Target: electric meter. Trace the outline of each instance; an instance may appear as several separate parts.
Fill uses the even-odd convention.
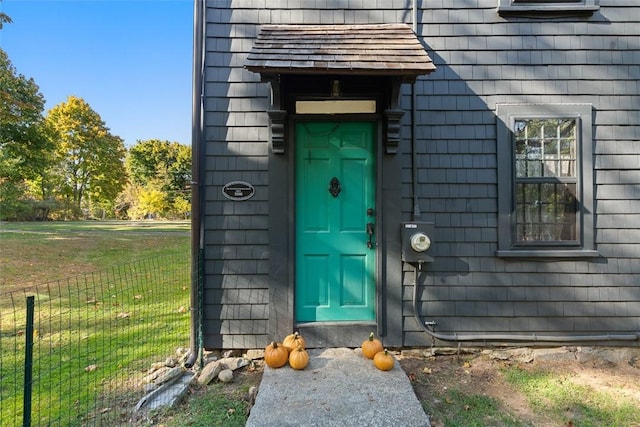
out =
[[[412,235],[410,239],[410,243],[413,250],[417,252],[423,252],[427,250],[431,245],[431,241],[429,237],[425,234],[421,232],[419,232]]]
[[[402,259],[404,262],[418,264],[435,262],[429,253],[433,251],[434,242],[433,238],[435,229],[433,222],[407,222],[402,224]]]

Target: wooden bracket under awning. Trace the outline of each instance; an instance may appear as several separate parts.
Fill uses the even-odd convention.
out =
[[[270,137],[274,153],[285,153],[284,129],[287,112],[281,101],[280,86],[280,76],[285,75],[390,76],[392,101],[384,110],[387,133],[385,151],[390,154],[396,153],[399,140],[400,121],[403,112],[398,105],[400,83],[413,83],[418,76],[432,73],[436,68],[420,41],[409,25],[398,23],[394,24],[340,25],[263,25],[245,63],[245,68],[261,75],[262,80],[271,84],[272,92],[271,106],[267,112],[270,120]]]

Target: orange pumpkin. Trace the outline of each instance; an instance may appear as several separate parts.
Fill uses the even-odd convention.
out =
[[[361,348],[363,356],[369,359],[373,359],[377,352],[383,351],[383,347],[380,341],[374,337],[374,333],[371,332],[369,337],[362,343]]]
[[[298,331],[295,332],[286,336],[282,343],[286,347],[291,351],[295,349],[300,345],[304,350],[306,347],[306,343],[304,337],[300,335]]]
[[[395,361],[394,357],[386,350],[379,352],[374,356],[373,360],[374,366],[380,370],[384,371],[388,371],[393,369]]]
[[[293,369],[300,370],[304,369],[308,365],[309,361],[309,355],[307,351],[303,347],[299,345],[298,347],[289,354],[289,364]]]
[[[282,346],[283,345],[274,341],[266,346],[264,353],[264,358],[266,365],[272,368],[278,368],[284,366],[287,362],[289,353],[286,347]]]

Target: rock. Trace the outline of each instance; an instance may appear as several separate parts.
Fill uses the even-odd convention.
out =
[[[255,386],[251,386],[248,391],[247,396],[247,398],[246,398],[250,405],[251,406],[253,406],[258,390],[259,389]]]
[[[211,362],[219,360],[221,358],[217,355],[213,354],[209,353],[211,354],[204,354],[203,357],[203,364],[205,364],[205,365]]]
[[[513,360],[524,363],[529,363],[533,362],[534,358],[533,351],[529,348],[513,348],[515,349],[497,350],[491,351],[489,354],[489,358],[497,360]]]
[[[427,358],[432,356],[432,353],[430,349],[421,349],[415,348],[417,349],[407,349],[401,350],[401,357],[424,358],[422,357]],[[357,352],[358,349],[354,350]]]
[[[173,368],[170,368],[152,381],[156,384],[161,384],[165,383],[174,378],[180,375],[183,371],[181,367],[177,366]]]
[[[218,374],[218,378],[221,382],[226,383],[233,381],[233,371],[229,369],[224,369]]]
[[[543,362],[547,361],[551,362],[568,361],[576,361],[576,353],[570,349],[566,347],[561,347],[559,348],[541,348],[533,349],[532,352],[533,357],[536,362]]]
[[[358,357],[355,350],[347,348],[328,348],[322,351],[323,357],[328,358],[333,358]]]
[[[636,359],[640,354],[640,350],[634,352],[634,349],[630,348],[603,348],[583,347],[579,347],[576,353],[576,357],[580,363],[595,362],[603,362],[610,363],[615,365],[628,363],[633,366],[635,357]]]
[[[246,358],[242,357],[232,357],[230,358],[224,358],[219,360],[219,362],[227,368],[231,370],[236,370],[243,367],[247,366],[250,362],[250,360]]]
[[[151,365],[152,366],[148,369],[147,373],[151,373],[160,369],[166,366],[165,365],[165,364],[161,362],[156,362]]]
[[[252,350],[248,350],[244,356],[246,359],[253,360],[260,359],[264,358],[264,349],[250,349]]]
[[[135,407],[135,412],[145,409],[148,410],[153,410],[165,407],[171,408],[176,406],[181,400],[188,390],[189,385],[192,381],[193,377],[189,372],[184,372],[183,374],[160,386],[146,395],[139,401]]]
[[[152,383],[148,383],[150,384],[145,384],[143,388],[144,393],[149,393],[158,388],[159,386],[158,384]]]
[[[220,372],[223,368],[222,364],[218,361],[214,361],[209,363],[203,368],[198,377],[198,383],[204,385],[208,384],[213,378],[217,377]]]
[[[177,361],[173,357],[169,357],[165,360],[164,365],[171,368],[172,368],[176,366],[177,365]]]
[[[159,376],[163,375],[168,371],[171,369],[163,365],[158,369],[154,370],[149,374],[147,376],[143,377],[142,381],[145,383],[149,383],[154,382]]]
[[[183,364],[189,359],[191,355],[191,351],[189,349],[185,349],[184,353],[177,355],[178,361],[178,363]]]
[[[222,354],[222,357],[225,358],[238,357],[242,355],[242,354],[241,350],[228,350]]]
[[[479,353],[478,349],[471,347],[435,347],[431,349],[431,355],[435,356],[442,355],[447,355],[468,354],[474,354]]]
[[[257,396],[258,388],[255,386],[251,386],[248,391],[246,398],[247,402],[248,402],[246,411],[246,415],[249,415],[251,408],[254,406],[256,397]]]

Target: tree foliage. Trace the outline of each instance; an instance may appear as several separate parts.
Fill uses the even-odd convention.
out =
[[[98,114],[83,100],[70,95],[67,100],[51,109],[46,119],[47,127],[55,143],[55,159],[58,176],[62,178],[59,189],[60,193],[71,202],[74,214],[79,214],[84,202],[100,202],[114,199],[123,189],[126,182],[126,172],[124,167],[125,149],[122,139],[111,134]]]
[[[12,23],[12,21],[10,17],[6,14],[2,12],[0,12],[0,29],[2,29],[4,24],[7,23]],[[2,0],[0,0],[1,3]]]
[[[44,115],[45,100],[34,80],[18,73],[4,51],[0,48],[0,220],[56,219],[91,215],[102,217],[136,218],[151,217],[187,218],[190,210],[191,147],[174,142],[158,140],[140,141],[127,151],[120,137],[112,135],[99,115],[82,98],[71,96]],[[11,20],[7,15],[0,13],[0,28]]]
[[[46,169],[51,156],[52,147],[44,132],[42,113],[44,109],[44,98],[34,80],[18,73],[11,63],[6,52],[0,48],[0,219],[23,219],[30,216],[32,200],[29,194],[29,186],[25,184],[26,179],[38,179]]]
[[[172,142],[161,140],[147,140],[138,142],[130,148],[127,157],[126,164],[130,179],[130,189],[127,194],[138,194],[137,198],[129,200],[130,209],[130,215],[134,217],[143,217],[151,214],[160,216],[183,217],[189,209],[190,201],[191,166],[191,147]],[[160,203],[158,193],[162,193],[164,197]],[[151,203],[151,199],[156,201]]]
[[[166,193],[158,189],[150,188],[152,189],[144,189],[140,192],[136,215],[143,218],[154,217],[157,215],[162,215],[169,210],[170,206],[168,198]]]
[[[44,135],[42,126],[43,122],[42,113],[44,109],[44,98],[34,80],[17,73],[6,53],[0,48],[0,124],[0,178],[14,180],[36,176],[38,172],[44,165],[46,154],[51,147]]]
[[[163,141],[153,140],[139,141],[130,148],[127,159],[127,166],[132,182],[139,185],[144,185],[153,180],[160,180],[165,191],[180,193],[189,188],[191,177],[191,150],[189,146],[182,145],[176,142]]]

